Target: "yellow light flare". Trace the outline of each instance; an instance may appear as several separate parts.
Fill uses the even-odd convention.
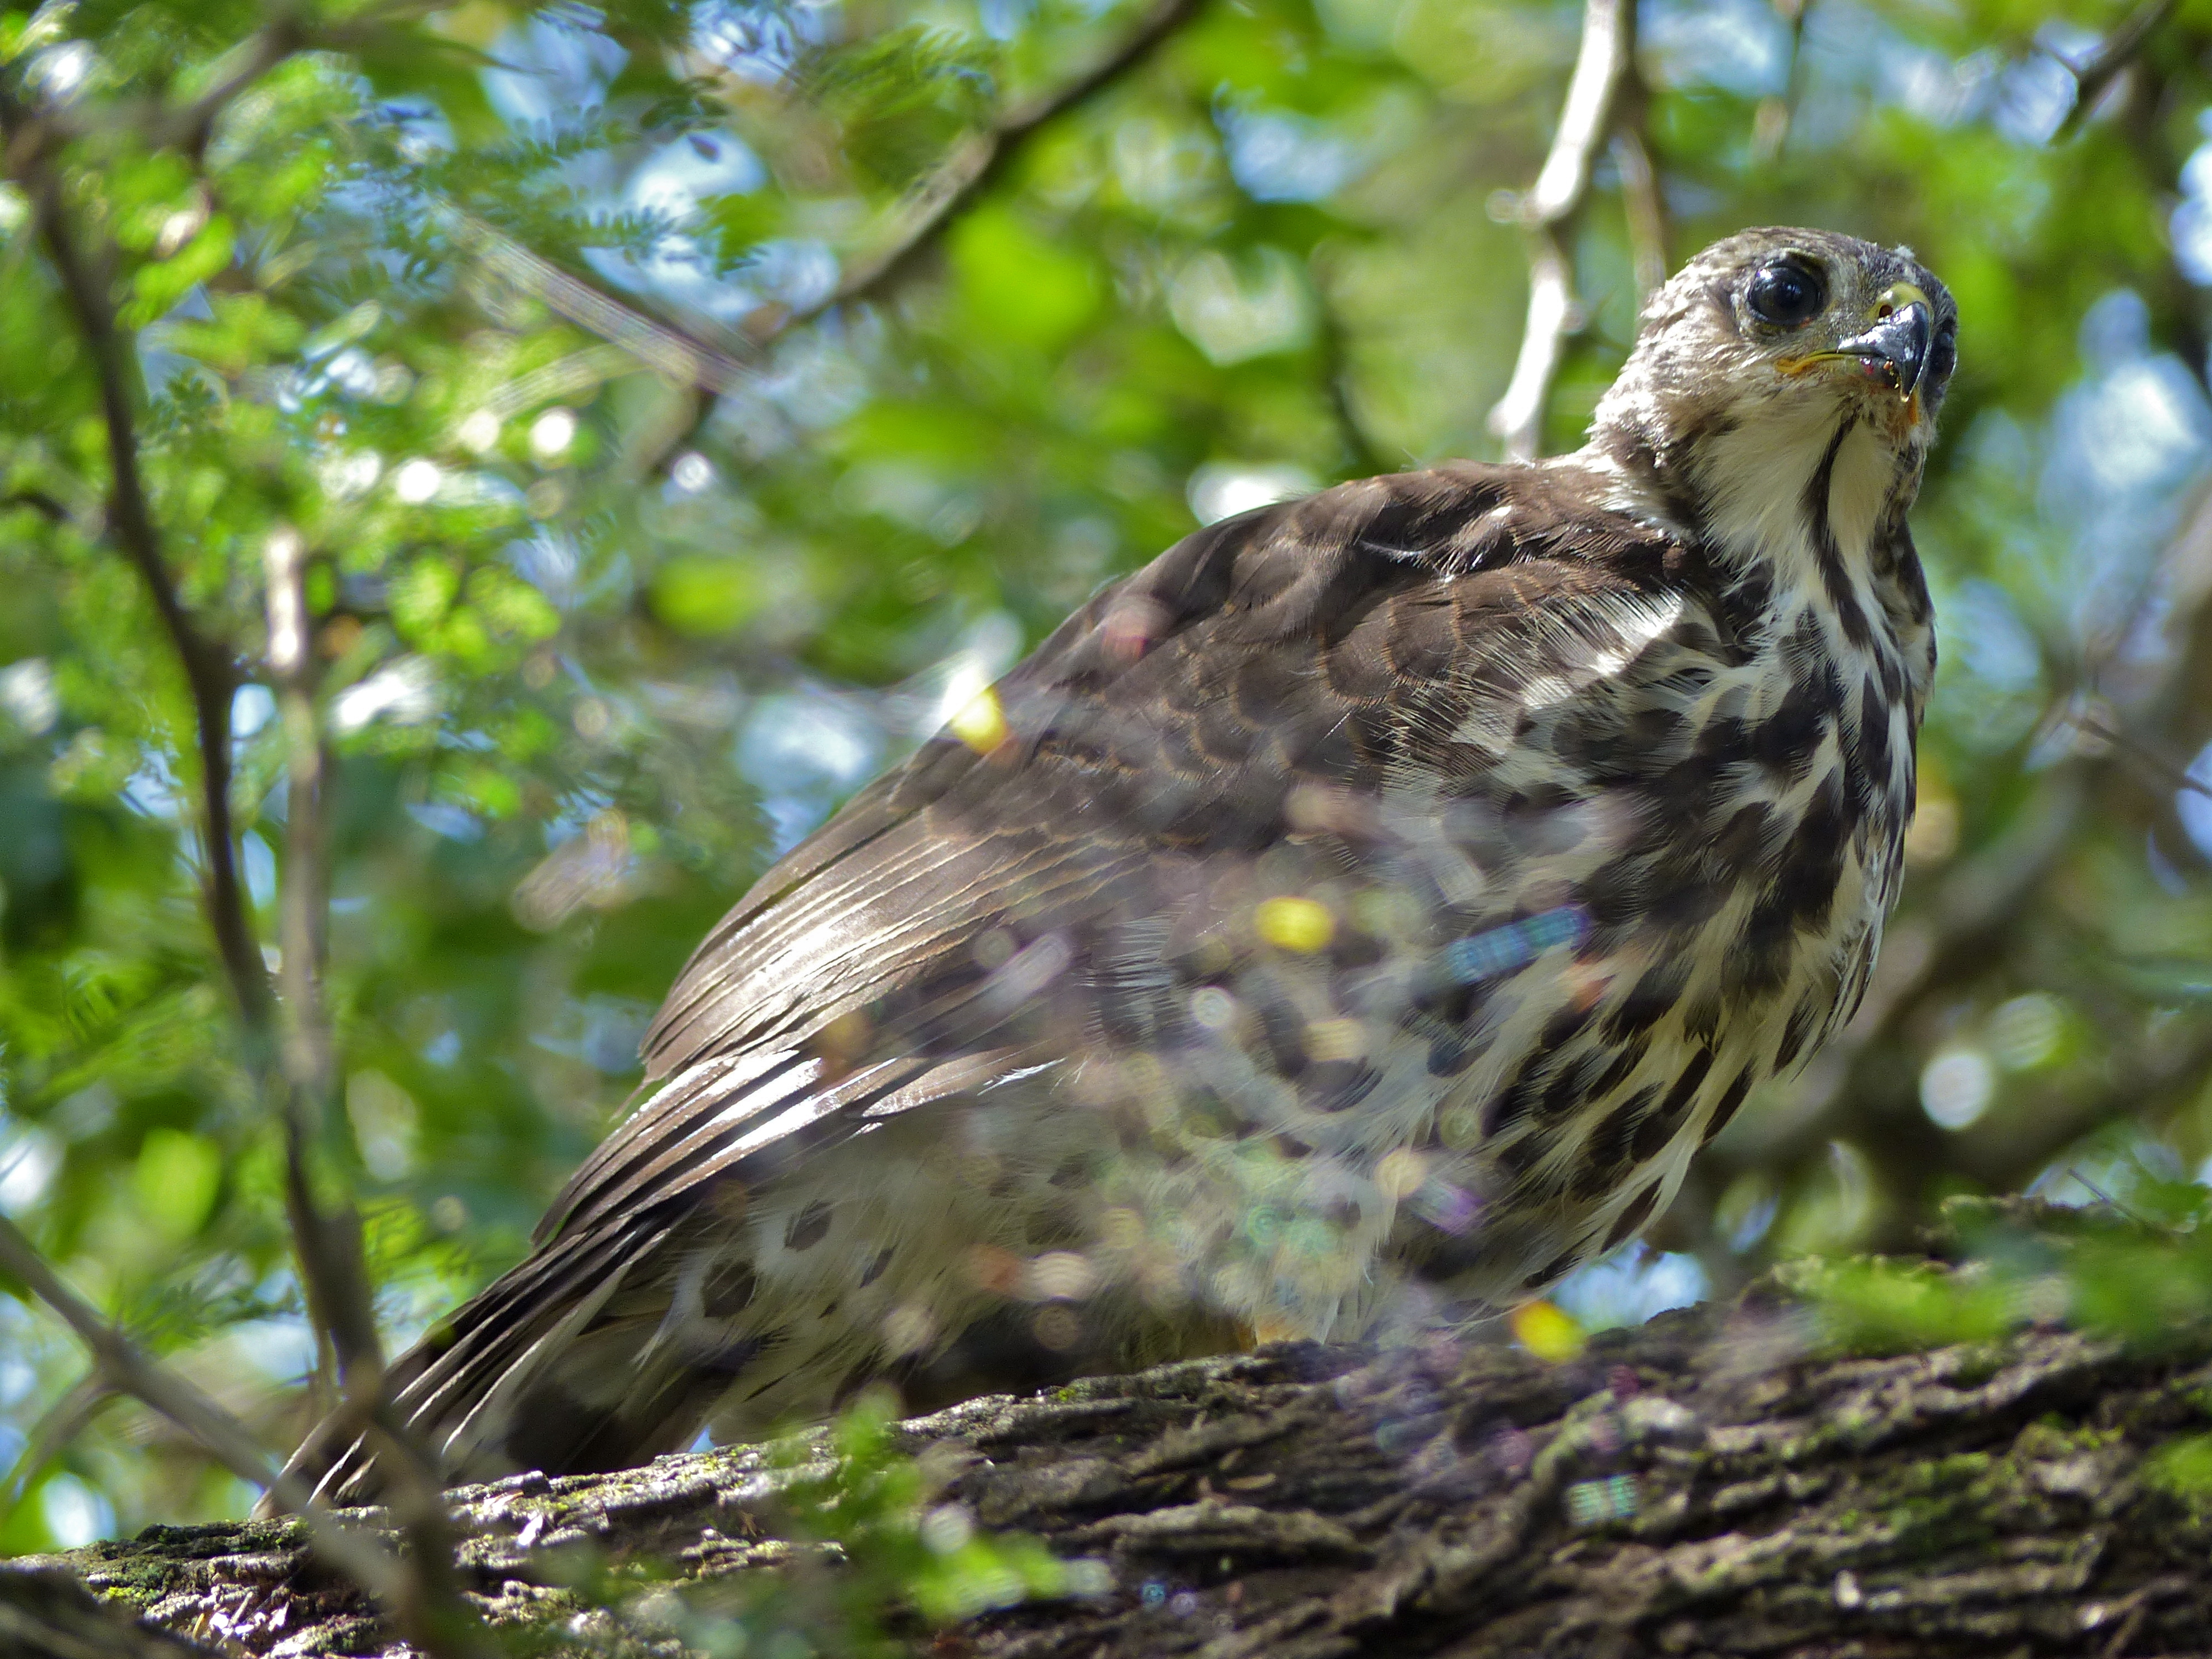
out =
[[[1009,735],[1009,727],[994,688],[986,686],[952,715],[946,724],[954,735],[969,748],[981,754],[989,754]]]
[[[1427,1177],[1427,1162],[1420,1153],[1409,1148],[1398,1148],[1385,1155],[1376,1166],[1375,1181],[1384,1194],[1394,1202],[1401,1201],[1419,1189]]]
[[[1358,1060],[1365,1056],[1369,1046],[1364,1029],[1358,1020],[1339,1018],[1314,1022],[1307,1025],[1304,1031],[1305,1048],[1310,1058],[1318,1062]]]
[[[1549,1300],[1535,1300],[1516,1310],[1510,1319],[1515,1338],[1524,1349],[1540,1358],[1553,1364],[1571,1359],[1580,1354],[1585,1345],[1585,1335],[1577,1321]]]
[[[1254,915],[1256,928],[1262,939],[1283,950],[1310,953],[1324,949],[1333,937],[1334,924],[1328,910],[1318,902],[1300,897],[1278,896],[1260,902]]]

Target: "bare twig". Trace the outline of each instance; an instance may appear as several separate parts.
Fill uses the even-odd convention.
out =
[[[950,156],[896,209],[875,252],[852,264],[836,288],[823,300],[772,321],[775,333],[862,299],[875,297],[897,280],[934,241],[957,214],[1003,175],[1024,141],[1058,117],[1079,106],[1142,64],[1199,9],[1204,0],[1157,0],[1118,46],[1061,86],[1004,112],[988,127],[957,146]]]
[[[2053,51],[2049,54],[2071,74],[2075,84],[2075,100],[2051,137],[2054,143],[2071,135],[2088,117],[2106,90],[2140,54],[2155,33],[2174,12],[2178,0],[2146,0],[2101,42],[2094,52],[2077,64]]]
[[[1626,53],[1616,106],[1612,151],[1620,176],[1639,313],[1664,283],[1669,271],[1668,216],[1663,194],[1651,155],[1649,137],[1650,88],[1637,66],[1632,50]]]
[[[0,1516],[18,1505],[46,1465],[88,1425],[117,1391],[96,1365],[48,1407],[24,1439],[23,1448],[4,1482],[0,1484]]]
[[[1317,334],[1324,389],[1336,422],[1349,476],[1370,476],[1394,470],[1394,464],[1382,454],[1369,435],[1352,399],[1352,375],[1348,349],[1348,335],[1329,289],[1327,271],[1316,271],[1322,285]],[[1395,465],[1411,464],[1408,459]]]
[[[1773,0],[1774,9],[1787,21],[1789,35],[1784,91],[1761,98],[1754,109],[1752,139],[1753,155],[1761,164],[1775,161],[1785,146],[1807,74],[1803,38],[1812,0]]]
[[[752,370],[726,353],[670,325],[648,317],[577,278],[467,213],[448,204],[441,209],[459,242],[505,280],[544,301],[555,312],[672,380],[719,393],[729,392],[752,376]]]
[[[202,94],[189,104],[167,112],[153,125],[149,136],[155,147],[178,146],[196,158],[204,152],[219,116],[241,92],[307,43],[307,35],[296,16],[279,11],[265,27],[246,38],[219,62],[219,73]]]
[[[323,828],[325,780],[328,757],[315,704],[315,678],[304,584],[305,548],[297,532],[283,526],[264,544],[269,666],[276,685],[287,767],[286,850],[280,893],[281,1066],[287,1153],[287,1197],[313,1325],[329,1342],[338,1377],[349,1389],[381,1377],[382,1364],[356,1209],[343,1197],[324,1203],[313,1190],[311,1164],[333,1091],[333,1067],[324,979],[328,901]]]
[[[274,1470],[248,1428],[195,1386],[145,1354],[70,1287],[10,1219],[0,1215],[0,1265],[63,1319],[89,1352],[106,1386],[135,1397],[169,1419],[238,1477],[265,1491],[307,1523],[316,1550],[387,1610],[402,1634],[432,1659],[496,1659],[497,1651],[458,1589],[449,1529],[433,1481],[425,1502],[420,1456],[393,1435],[384,1463],[416,1479],[402,1486],[413,1496],[409,1514],[399,1517],[413,1549],[412,1559],[402,1562],[371,1538],[342,1525],[293,1476]]]
[[[1552,386],[1576,310],[1570,270],[1559,232],[1585,199],[1595,156],[1612,128],[1615,100],[1633,50],[1635,13],[1633,0],[1587,0],[1581,44],[1553,143],[1533,188],[1519,200],[1513,216],[1528,231],[1530,241],[1530,291],[1524,335],[1509,389],[1491,412],[1488,422],[1510,459],[1532,461],[1537,454]]]
[[[317,1545],[329,1559],[382,1602],[392,1600],[402,1572],[398,1564],[373,1541],[337,1526],[326,1511],[311,1509],[308,1495],[297,1481],[274,1473],[264,1453],[245,1425],[187,1381],[149,1358],[64,1283],[14,1222],[0,1215],[0,1265],[61,1317],[87,1348],[106,1385],[138,1399],[175,1423],[234,1474],[260,1488],[278,1490],[287,1503],[301,1510],[313,1528]]]

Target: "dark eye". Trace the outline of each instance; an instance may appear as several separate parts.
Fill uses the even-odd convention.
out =
[[[1806,323],[1819,313],[1826,301],[1826,285],[1820,273],[1814,268],[1791,261],[1765,265],[1753,275],[1746,300],[1751,312],[1761,320],[1778,326],[1795,327]]]

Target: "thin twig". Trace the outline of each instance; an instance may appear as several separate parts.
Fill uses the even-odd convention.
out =
[[[327,1337],[341,1385],[357,1388],[372,1376],[380,1387],[382,1364],[356,1210],[344,1197],[322,1201],[313,1188],[313,1158],[332,1097],[334,1069],[324,981],[328,907],[323,802],[328,755],[317,711],[315,675],[305,585],[305,546],[296,531],[281,526],[264,542],[269,667],[276,688],[286,763],[286,852],[280,887],[281,1064],[287,1158],[287,1196],[313,1325]]]
[[[1624,69],[1611,147],[1620,181],[1639,314],[1667,278],[1669,270],[1668,214],[1648,139],[1650,91],[1630,54]]]
[[[0,496],[0,509],[19,507],[27,507],[55,524],[69,523],[72,516],[66,506],[47,493],[33,489],[23,489]]]
[[[1634,47],[1634,0],[1587,0],[1581,44],[1553,143],[1533,188],[1522,198],[1513,216],[1528,230],[1530,241],[1530,293],[1523,338],[1509,388],[1491,412],[1488,422],[1510,459],[1532,461],[1537,455],[1550,392],[1576,308],[1560,228],[1583,204],[1595,157],[1612,128],[1613,106]]]
[[[2075,100],[2051,137],[2054,143],[2071,135],[2087,118],[2111,84],[2138,57],[2150,39],[2176,10],[2177,0],[2146,0],[2104,40],[2091,55],[2077,64],[2053,51],[2049,54],[2071,74],[2075,84]]]
[[[1762,166],[1779,157],[1788,140],[1806,79],[1806,57],[1802,43],[1812,0],[1774,0],[1775,9],[1789,25],[1784,91],[1761,98],[1754,111],[1752,136],[1753,156]]]
[[[2122,729],[2094,709],[2069,712],[2064,718],[2076,731],[2118,750],[2155,781],[2178,793],[2192,793],[2212,799],[2212,783],[2194,775],[2190,769],[2162,751],[2151,742]]]
[[[386,1437],[386,1466],[411,1475],[410,1514],[398,1517],[413,1549],[410,1559],[398,1559],[373,1538],[342,1526],[293,1475],[275,1470],[247,1427],[195,1386],[145,1354],[65,1284],[14,1222],[0,1215],[0,1264],[64,1321],[91,1354],[99,1374],[112,1389],[137,1398],[169,1419],[238,1477],[272,1494],[284,1508],[302,1516],[318,1553],[383,1606],[404,1638],[434,1659],[497,1659],[497,1650],[459,1589],[450,1530],[433,1481],[425,1499],[419,1458],[396,1428]]]
[[[22,1449],[3,1483],[0,1481],[0,1516],[3,1516],[20,1504],[48,1462],[76,1437],[117,1393],[97,1364],[46,1408],[25,1439]]]
[[[1198,11],[1204,0],[1158,0],[1117,46],[1063,85],[1004,112],[986,129],[966,140],[893,211],[890,226],[875,252],[854,263],[831,294],[774,322],[776,334],[846,305],[876,296],[893,283],[930,247],[957,213],[1003,175],[1024,141],[1059,117],[1081,105],[1146,62],[1157,49]]]
[[[261,1448],[246,1426],[189,1382],[148,1357],[64,1283],[25,1235],[6,1216],[0,1216],[0,1265],[61,1317],[88,1351],[100,1374],[112,1389],[137,1398],[174,1422],[233,1474],[260,1488],[274,1490],[309,1522],[319,1550],[380,1601],[393,1599],[403,1570],[375,1541],[337,1526],[327,1510],[316,1509],[298,1481],[275,1473]]]
[[[12,142],[28,125],[14,100],[0,93],[0,125],[9,136],[9,158],[21,164],[16,178],[31,198],[66,302],[88,345],[97,376],[112,471],[108,520],[115,541],[143,581],[187,679],[198,740],[205,904],[244,1030],[249,1062],[271,1098],[283,1105],[291,1164],[297,1164],[306,1152],[300,1105],[276,1049],[276,1009],[238,872],[231,805],[231,698],[239,681],[232,651],[206,636],[186,607],[167,561],[139,468],[135,345],[122,332],[106,278],[112,254],[94,260],[82,247],[64,205],[58,170],[45,146]],[[316,1204],[304,1169],[295,1168],[286,1185],[305,1285],[319,1333],[341,1364],[374,1353],[373,1328],[356,1226],[349,1233],[343,1217],[325,1217]],[[358,1334],[371,1329],[366,1349]]]
[[[170,112],[151,126],[149,135],[153,148],[178,147],[197,160],[204,152],[217,118],[240,93],[307,44],[307,35],[297,18],[280,10],[266,26],[235,46],[219,63],[220,73],[204,92],[189,104]]]
[[[1365,477],[1394,471],[1394,464],[1385,459],[1370,439],[1352,399],[1352,376],[1348,349],[1348,335],[1324,276],[1320,301],[1317,334],[1324,389],[1336,422],[1349,476]]]
[[[544,301],[549,307],[578,326],[598,336],[671,380],[722,394],[753,377],[752,368],[675,326],[648,317],[579,279],[457,207],[445,204],[441,211],[454,230],[457,240],[507,281]]]

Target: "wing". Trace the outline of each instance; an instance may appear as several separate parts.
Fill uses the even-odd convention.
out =
[[[1255,855],[1316,827],[1291,818],[1377,796],[1389,779],[1492,765],[1563,661],[1607,663],[1686,580],[1681,549],[1656,531],[1597,505],[1601,482],[1583,472],[1461,465],[1358,482],[1228,520],[1192,536],[1079,610],[994,690],[1005,736],[983,747],[941,733],[771,868],[702,944],[673,988],[645,1042],[647,1077],[662,1084],[580,1170],[541,1224],[540,1240],[607,1224],[761,1158],[849,1133],[873,1114],[938,1097],[929,1074],[945,1062],[972,1088],[979,1052],[1006,1072],[1066,1050],[1098,1012],[1083,1000],[1055,1021],[1039,1016],[1039,975],[1110,998],[1117,975],[1104,957],[1131,929],[1155,931],[1198,867]],[[838,1079],[836,1092],[787,1101],[732,1057],[781,1055],[780,1079]],[[1492,753],[1452,735],[1490,732]]]

